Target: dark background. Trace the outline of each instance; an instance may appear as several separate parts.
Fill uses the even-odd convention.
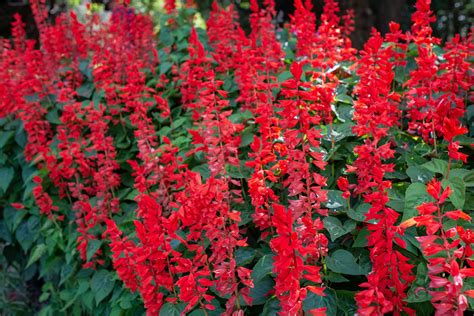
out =
[[[360,48],[369,36],[372,28],[374,27],[383,33],[387,31],[389,21],[395,21],[401,24],[403,29],[408,30],[410,26],[410,17],[414,9],[415,0],[340,0],[341,11],[351,8],[355,11],[356,29],[352,36],[354,46]],[[432,0],[432,9],[436,14],[437,20],[433,27],[435,35],[440,37],[443,41],[458,33],[465,35],[474,24],[474,0]],[[0,0],[0,37],[10,37],[10,25],[14,13],[19,12],[23,17],[27,25],[27,32],[32,38],[37,36],[33,19],[27,0]],[[279,21],[283,22],[289,20],[289,16],[293,11],[293,0],[275,0]],[[239,11],[242,27],[248,28],[248,0],[221,0],[220,3],[226,4],[233,2]],[[65,9],[64,0],[48,0],[52,16]],[[207,18],[212,0],[194,0],[203,16]],[[313,0],[315,10],[319,15],[322,10],[324,0]],[[94,2],[107,2],[111,0],[96,0]],[[154,0],[144,0],[145,2]]]

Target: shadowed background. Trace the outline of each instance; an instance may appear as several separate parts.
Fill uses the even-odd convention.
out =
[[[401,24],[403,29],[408,30],[410,23],[410,17],[414,9],[415,0],[339,0],[342,13],[348,9],[353,9],[355,13],[355,31],[352,35],[353,45],[360,49],[369,36],[373,27],[385,34],[388,29],[388,24],[391,20]],[[432,0],[432,9],[438,18],[433,27],[436,36],[444,41],[454,34],[460,33],[464,36],[474,24],[474,0]],[[10,26],[14,13],[20,13],[27,25],[27,32],[32,38],[37,36],[33,19],[27,0],[0,0],[0,37],[10,37]],[[249,0],[220,0],[221,4],[234,3],[238,10],[243,28],[248,30]],[[288,20],[294,9],[292,0],[275,0],[278,20],[281,24]],[[48,0],[51,17],[59,12],[67,9],[73,3],[80,3],[80,0]],[[212,0],[195,0],[199,11],[204,18],[208,17]],[[132,0],[143,8],[152,8],[154,4],[163,0]],[[323,6],[323,0],[313,0],[315,12],[319,15]],[[106,9],[110,6],[110,2],[115,0],[95,0],[91,2],[103,3]]]

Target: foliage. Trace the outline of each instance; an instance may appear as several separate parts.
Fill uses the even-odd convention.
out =
[[[48,24],[43,1],[38,0],[31,3],[40,32],[40,46],[25,38],[24,25],[18,15],[13,25],[13,41],[0,42],[0,204],[3,208],[0,224],[0,306],[6,314],[27,314],[39,309],[39,315],[184,315],[304,315],[352,315],[413,314],[460,315],[474,308],[472,210],[474,206],[472,161],[474,110],[472,103],[472,38],[455,37],[443,48],[429,26],[434,20],[427,0],[417,1],[411,33],[403,33],[395,22],[385,38],[375,31],[361,52],[352,48],[349,35],[353,29],[352,12],[339,14],[338,3],[326,0],[323,14],[316,20],[309,1],[295,0],[296,11],[288,28],[275,30],[273,1],[250,1],[250,35],[240,29],[235,9],[214,4],[205,30],[191,26],[195,10],[191,0],[177,8],[174,1],[166,1],[158,35],[150,18],[125,5],[116,8],[107,22],[91,12],[81,20],[73,13],[59,16],[55,24]]]

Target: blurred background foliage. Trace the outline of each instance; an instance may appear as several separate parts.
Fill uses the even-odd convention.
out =
[[[339,0],[342,11],[354,9],[356,20],[356,29],[352,36],[354,47],[361,48],[369,36],[372,28],[374,27],[383,33],[388,31],[388,22],[393,21],[399,22],[406,31],[409,27],[411,14],[414,9],[415,0]],[[465,35],[474,25],[474,0],[432,0],[432,8],[438,19],[433,26],[436,36],[445,41],[455,34]],[[37,36],[29,5],[27,0],[2,0],[0,4],[0,37],[10,37],[10,26],[14,13],[19,12],[27,23],[27,32],[33,37]],[[72,8],[79,10],[85,10],[85,4],[90,1],[84,0],[47,0],[49,5],[51,18],[60,12]],[[132,0],[132,4],[137,10],[157,16],[161,15],[162,0]],[[283,24],[288,20],[294,9],[292,0],[275,0],[277,13],[277,22]],[[243,28],[248,30],[249,0],[218,0],[225,5],[233,2],[238,10]],[[201,24],[208,15],[213,0],[194,0],[201,15],[196,23]],[[93,10],[102,10],[106,16],[107,11],[113,10],[115,0],[91,0]],[[322,10],[324,0],[313,0],[315,11],[319,14]]]

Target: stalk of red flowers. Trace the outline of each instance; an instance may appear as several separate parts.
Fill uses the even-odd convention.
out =
[[[238,47],[247,46],[248,42],[244,32],[241,28],[238,22],[238,16],[232,3],[226,8],[221,7],[216,0],[212,4],[209,18],[207,21],[207,29],[208,41],[213,50],[211,54],[213,58],[217,63],[216,70],[218,72],[227,73],[231,70],[235,69],[238,65],[237,59],[241,53],[238,49]],[[244,59],[248,59],[247,55]]]
[[[271,187],[270,183],[276,183],[282,167],[277,160],[277,155],[284,147],[278,139],[280,135],[277,118],[274,107],[276,98],[271,91],[277,87],[276,73],[282,68],[281,58],[282,50],[278,46],[272,24],[267,21],[271,16],[272,12],[271,3],[267,4],[267,11],[260,10],[257,4],[253,3],[253,17],[252,30],[249,42],[240,43],[238,49],[241,53],[236,59],[235,79],[239,87],[239,96],[236,101],[241,102],[242,109],[248,109],[253,115],[255,125],[258,129],[259,135],[255,137],[250,147],[252,151],[249,155],[253,160],[247,162],[246,166],[254,168],[254,172],[248,182],[251,201],[255,208],[252,218],[259,229],[263,232],[260,238],[265,239],[270,232],[266,229],[271,228],[271,206],[273,202],[278,202],[278,198]],[[262,51],[266,43],[274,43],[274,49],[266,54]]]
[[[426,236],[416,237],[419,242],[423,253],[428,263],[428,276],[430,280],[428,291],[430,293],[436,316],[447,315],[453,315],[462,316],[468,307],[467,296],[474,297],[473,291],[466,290],[463,286],[466,279],[474,277],[474,264],[472,260],[474,236],[472,231],[459,225],[459,220],[471,222],[471,217],[467,214],[460,210],[444,211],[444,204],[453,192],[449,185],[443,189],[440,181],[433,179],[427,186],[427,191],[435,202],[426,202],[417,207],[419,215],[404,222],[401,226],[405,227],[414,226],[426,228]],[[450,229],[445,229],[447,220],[453,220],[458,222],[457,226]]]
[[[469,73],[469,66],[467,59],[469,54],[467,45],[462,43],[459,36],[454,37],[451,42],[447,44],[447,50],[443,57],[444,62],[440,64],[434,50],[434,45],[439,44],[441,39],[432,36],[432,30],[430,23],[434,22],[435,18],[430,10],[430,0],[418,0],[416,4],[417,11],[412,15],[412,39],[416,45],[418,53],[417,62],[417,68],[410,73],[410,79],[405,83],[408,88],[406,95],[408,102],[409,130],[421,134],[424,140],[434,145],[434,151],[437,155],[438,145],[443,138],[448,142],[448,152],[450,159],[466,161],[467,156],[459,152],[459,142],[454,141],[455,137],[466,133],[468,129],[462,128],[460,120],[464,115],[465,109],[464,100],[473,81],[472,77]]]
[[[303,72],[301,64],[294,62],[290,68],[293,77],[282,83],[282,95],[285,99],[279,101],[281,109],[279,113],[281,117],[280,124],[286,148],[285,169],[286,178],[283,182],[283,186],[288,188],[289,196],[289,210],[278,204],[273,204],[274,215],[272,217],[272,222],[277,234],[271,241],[270,245],[275,254],[274,272],[276,276],[275,294],[280,301],[282,315],[290,314],[297,315],[302,314],[302,303],[306,296],[307,289],[320,296],[324,296],[318,263],[327,253],[327,238],[320,231],[324,228],[320,218],[313,219],[313,213],[326,216],[329,212],[320,205],[327,200],[327,192],[321,188],[326,185],[326,178],[312,170],[312,165],[323,170],[326,164],[323,160],[323,155],[318,151],[320,143],[321,131],[315,128],[321,121],[321,112],[314,100],[311,93],[306,91],[310,83],[302,82],[301,77]],[[300,283],[304,279],[316,284],[302,287]],[[325,307],[311,311],[315,313],[324,313]],[[311,157],[310,163],[306,161],[307,156]]]
[[[395,225],[398,217],[397,213],[386,205],[389,200],[387,191],[391,186],[391,182],[384,179],[385,173],[393,171],[393,164],[388,164],[383,161],[394,157],[394,151],[391,147],[390,142],[383,143],[383,139],[388,135],[389,128],[396,126],[401,114],[398,109],[399,95],[391,91],[392,82],[394,77],[394,54],[392,46],[383,47],[384,41],[380,34],[374,31],[371,37],[365,45],[358,63],[357,74],[361,77],[353,92],[357,99],[354,103],[354,113],[353,118],[357,125],[353,127],[353,131],[358,137],[366,136],[364,144],[355,147],[354,151],[358,156],[352,166],[348,166],[347,172],[356,172],[358,183],[354,193],[363,195],[366,202],[371,205],[366,216],[369,231],[368,242],[372,264],[372,270],[368,277],[368,281],[362,284],[366,289],[356,294],[356,301],[358,305],[358,314],[363,315],[380,315],[389,312],[399,315],[403,312],[413,314],[404,301],[408,287],[414,279],[412,272],[413,267],[405,256],[394,248],[394,242],[403,247],[404,243],[398,235],[402,232]]]
[[[191,230],[187,241],[204,240],[204,235],[210,242],[211,254],[208,259],[208,263],[211,267],[216,279],[212,283],[222,295],[231,295],[226,304],[228,315],[241,310],[239,299],[240,294],[250,304],[249,287],[254,287],[250,277],[250,270],[236,266],[234,251],[238,246],[246,246],[246,241],[240,235],[238,224],[240,220],[240,212],[232,210],[232,204],[242,202],[240,182],[232,179],[227,172],[227,165],[239,168],[238,149],[241,137],[237,136],[244,127],[240,124],[234,124],[228,119],[232,111],[225,109],[230,105],[227,99],[227,92],[221,89],[223,82],[216,79],[214,71],[210,69],[209,60],[196,34],[193,29],[190,40],[190,48],[191,58],[187,66],[190,74],[196,74],[191,78],[194,83],[193,88],[196,94],[192,100],[193,117],[197,128],[189,131],[193,137],[193,143],[197,147],[189,153],[203,152],[210,171],[210,177],[205,184],[196,185],[184,191],[188,201],[180,208],[183,224]],[[200,197],[204,192],[211,195],[205,201]],[[237,189],[230,189],[232,184]],[[190,302],[188,308],[193,306]],[[189,81],[185,86],[190,86]]]

